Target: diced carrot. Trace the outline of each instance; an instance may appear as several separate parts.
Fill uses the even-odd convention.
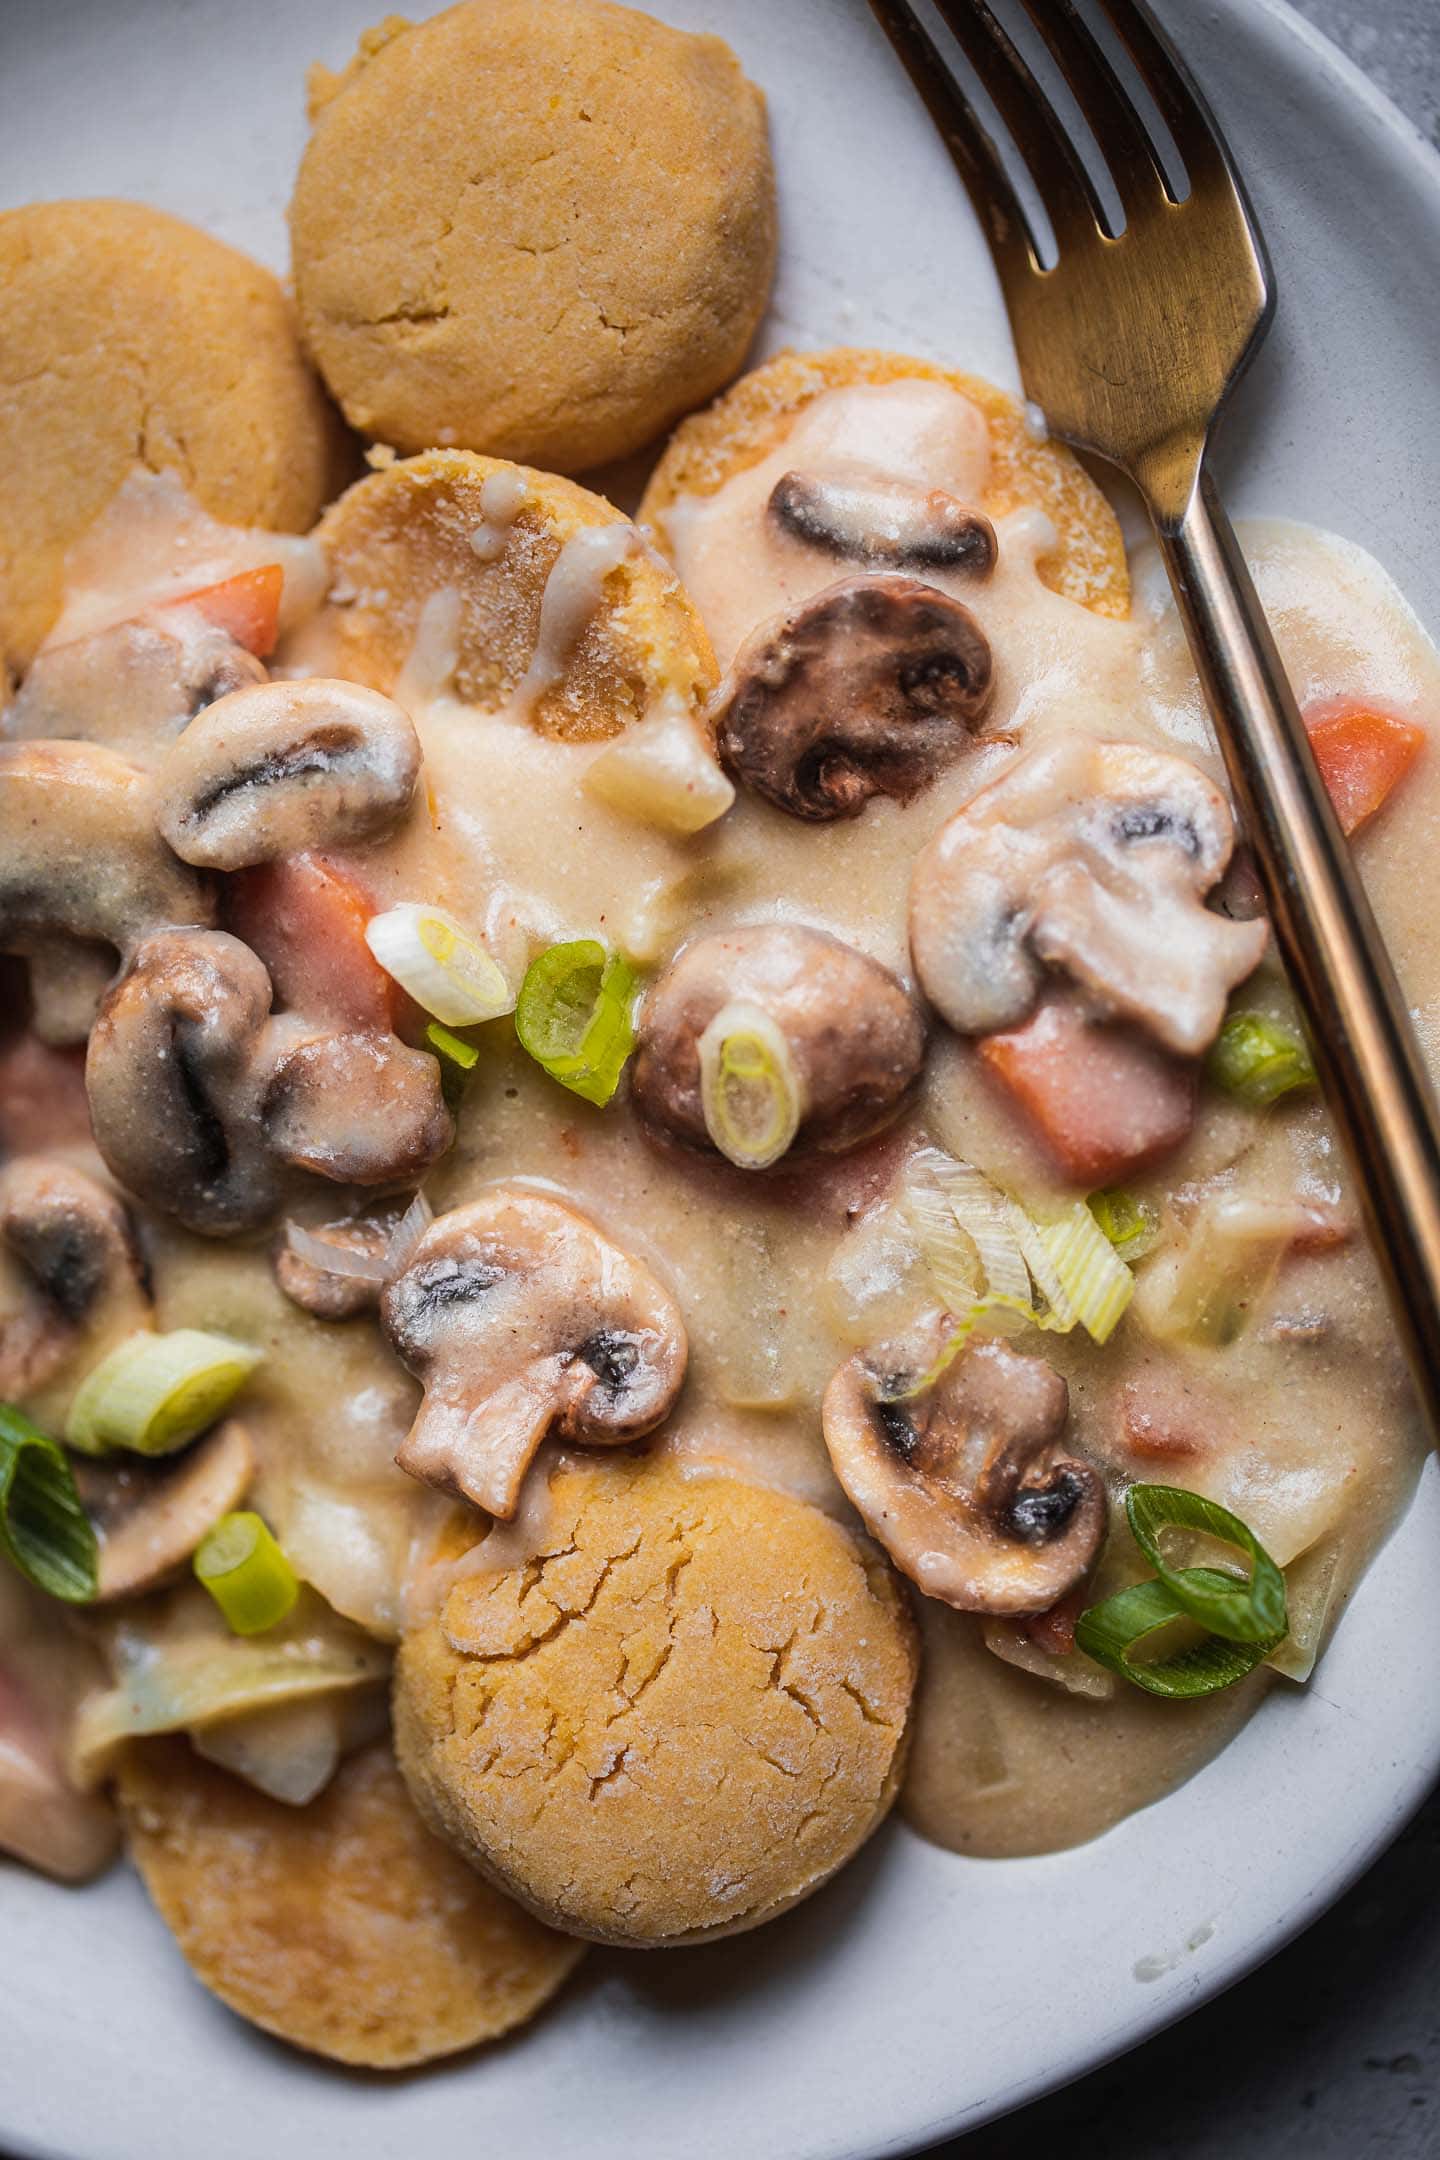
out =
[[[1042,1612],[1018,1617],[1016,1624],[1022,1634],[1044,1652],[1055,1657],[1067,1655],[1074,1647],[1076,1622],[1085,1608],[1092,1601],[1089,1585],[1083,1583],[1055,1604]]]
[[[1068,998],[1043,1003],[1023,1027],[983,1038],[978,1045],[981,1060],[1023,1111],[1066,1179],[1087,1186],[1103,1185],[1147,1165],[1179,1145],[1190,1133],[1196,1110],[1196,1066],[1165,1053],[1128,1027],[1092,1021]]]
[[[226,880],[222,905],[224,924],[258,954],[271,974],[276,1005],[348,1028],[393,1028],[397,1012],[397,989],[365,944],[365,926],[376,911],[374,899],[354,872],[334,859],[307,851],[236,873]]]
[[[274,563],[240,572],[225,580],[179,597],[168,605],[192,607],[259,659],[269,657],[277,641],[279,616],[284,580],[283,568]]]
[[[1122,1425],[1126,1443],[1135,1455],[1153,1461],[1173,1461],[1208,1453],[1214,1435],[1207,1432],[1207,1414],[1187,1381],[1150,1377],[1140,1382],[1126,1382],[1122,1397]]]
[[[1413,766],[1428,738],[1426,728],[1386,707],[1355,698],[1337,698],[1311,703],[1303,715],[1314,755],[1343,830],[1350,835],[1369,822]]]
[[[15,1035],[0,1046],[0,1155],[17,1155],[46,1148],[71,1146],[91,1139],[91,1125],[85,1083],[85,1047],[52,1048],[27,1031]]]

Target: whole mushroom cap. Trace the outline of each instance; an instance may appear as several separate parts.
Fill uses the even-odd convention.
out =
[[[700,1038],[721,1009],[736,1001],[758,1008],[775,1022],[786,1039],[800,1087],[803,1111],[789,1155],[842,1151],[868,1138],[899,1114],[922,1072],[926,1041],[924,1024],[914,1000],[888,968],[827,932],[800,924],[742,926],[687,943],[648,992],[641,1010],[630,1088],[638,1111],[655,1130],[691,1149],[714,1151],[702,1104]]]
[[[830,586],[786,615],[761,625],[742,646],[712,708],[719,756],[731,776],[791,815],[816,822],[856,817],[877,794],[909,801],[967,749],[988,707],[993,687],[993,662],[987,637],[969,608],[935,587],[907,576],[862,574]]]

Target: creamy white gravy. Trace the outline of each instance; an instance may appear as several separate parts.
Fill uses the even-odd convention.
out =
[[[435,901],[485,933],[502,965],[516,972],[543,941],[593,934],[653,967],[690,937],[739,921],[786,919],[825,927],[909,977],[904,918],[912,860],[942,822],[1023,743],[1071,730],[1173,746],[1218,772],[1179,630],[1151,562],[1140,559],[1130,620],[1100,618],[1048,590],[1034,568],[1054,536],[1039,507],[1001,520],[994,575],[925,573],[973,609],[994,648],[997,687],[987,737],[912,804],[874,801],[858,821],[813,827],[742,792],[729,814],[689,837],[644,822],[592,793],[586,775],[608,746],[557,743],[534,732],[522,707],[476,712],[453,699],[454,597],[433,595],[401,691],[426,755],[423,797],[400,833],[354,857],[378,902]],[[907,1147],[928,1136],[1026,1201],[1053,1193],[1053,1174],[963,1044],[937,1026],[920,1101],[901,1127],[851,1156],[761,1178],[657,1149],[623,1100],[600,1112],[546,1079],[496,1023],[461,1112],[458,1143],[424,1188],[439,1212],[502,1175],[556,1186],[661,1270],[680,1296],[692,1344],[691,1372],[678,1414],[658,1445],[845,1510],[820,1437],[818,1399],[835,1365],[881,1326],[884,1270],[867,1275],[860,1243]],[[1103,1351],[1074,1338],[1037,1343],[1070,1380],[1073,1444],[1122,1477],[1157,1475],[1211,1494],[1240,1512],[1282,1561],[1329,1541],[1342,1553],[1330,1615],[1404,1501],[1421,1454],[1369,1260],[1356,1240],[1287,1264],[1265,1288],[1247,1332],[1225,1350],[1183,1351],[1148,1340],[1133,1314]],[[273,1283],[264,1247],[214,1246],[161,1226],[154,1233],[159,1324],[227,1328],[267,1351],[246,1408],[263,1463],[257,1499],[300,1568],[340,1610],[385,1636],[404,1625],[406,1588],[444,1510],[393,1465],[417,1392],[367,1320],[323,1324],[288,1304]],[[1200,1707],[1154,1703],[1122,1687],[1108,1700],[1082,1700],[991,1655],[975,1618],[925,1604],[926,1670],[905,1805],[926,1835],[973,1852],[1031,1852],[1084,1839],[1171,1786],[1218,1747],[1263,1690],[1260,1680]],[[725,663],[756,625],[845,572],[766,524],[763,505],[782,472],[907,481],[979,501],[989,460],[983,416],[942,385],[902,384],[828,392],[801,415],[778,450],[710,496],[674,506],[664,535]],[[1259,585],[1301,697],[1350,691],[1381,695],[1423,719],[1440,707],[1437,657],[1387,577],[1356,549],[1293,525],[1262,524],[1245,535]],[[1280,1108],[1263,1121],[1211,1099],[1186,1150],[1149,1189],[1223,1177],[1237,1193],[1344,1206],[1344,1172],[1314,1104]],[[1431,1048],[1440,1028],[1440,964],[1427,919],[1440,772],[1427,757],[1359,847],[1368,883]],[[1160,1467],[1125,1436],[1126,1389],[1136,1389],[1176,1446]],[[1291,1313],[1319,1319],[1312,1339],[1277,1336],[1270,1323]],[[481,551],[502,540],[506,503],[488,501]],[[1284,990],[1267,962],[1256,999],[1280,1002]],[[846,1290],[829,1273],[841,1251],[853,1260]],[[309,666],[313,643],[291,648],[291,666]]]

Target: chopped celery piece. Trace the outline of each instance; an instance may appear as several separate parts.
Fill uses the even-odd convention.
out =
[[[1252,1108],[1268,1107],[1288,1092],[1316,1085],[1316,1073],[1308,1047],[1298,1032],[1260,1013],[1245,1010],[1228,1015],[1208,1057],[1207,1070],[1214,1083]]]

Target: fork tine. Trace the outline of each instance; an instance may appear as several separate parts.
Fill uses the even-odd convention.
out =
[[[1258,234],[1244,191],[1209,107],[1174,47],[1143,0],[1095,0],[1125,46],[1138,73],[1169,128],[1194,189],[1228,185],[1238,199],[1258,246]]]
[[[926,106],[959,173],[987,235],[1003,285],[1040,268],[1040,253],[1028,218],[1017,197],[994,144],[961,92],[930,34],[915,15],[908,0],[868,0],[871,8]]]
[[[1023,0],[1024,6],[1075,97],[1111,174],[1127,216],[1154,199],[1157,186],[1174,202],[1175,194],[1142,120],[1101,46],[1073,0]]]
[[[986,0],[935,0],[936,7],[994,104],[1041,197],[1061,245],[1067,229],[1081,237],[1093,237],[1094,228],[1104,229],[1103,208],[1090,176],[1032,71]]]

